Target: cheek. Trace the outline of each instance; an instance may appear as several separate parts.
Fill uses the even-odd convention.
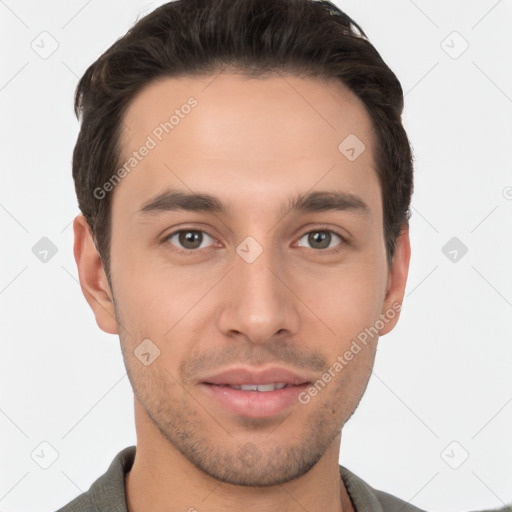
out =
[[[222,275],[214,272],[202,271],[189,267],[179,267],[151,260],[133,251],[130,255],[119,253],[116,266],[112,271],[115,298],[122,319],[133,336],[152,339],[162,347],[166,345],[168,340],[180,333],[185,325],[190,325],[191,320],[197,317],[199,312],[204,312],[205,305],[209,300],[210,296],[209,292]]]
[[[328,273],[324,271],[312,272],[302,282],[300,296],[304,298],[304,302],[311,307],[318,317],[318,322],[322,321],[335,333],[331,333],[341,342],[351,336],[355,336],[363,329],[372,325],[378,319],[384,299],[386,279],[385,267],[374,260],[365,264],[363,260],[358,265],[347,265]],[[310,313],[310,317],[314,323],[314,318]]]
[[[225,281],[218,287],[218,283],[229,268],[229,265],[212,266],[208,264],[175,266],[163,257],[149,258],[149,251],[127,246],[127,240],[116,240],[112,247],[112,260],[117,264],[112,269],[114,292],[121,314],[128,327],[146,337],[163,339],[179,331],[194,317],[201,317],[199,323],[203,324],[206,317],[214,315],[219,304],[226,304],[226,292],[236,288],[227,286]],[[349,339],[377,320],[382,307],[386,278],[385,256],[376,250],[368,250],[348,255],[346,261],[335,267],[297,262],[290,264],[282,261],[284,279],[294,293],[285,295],[291,306],[301,313],[303,328],[316,332],[324,338],[331,337],[339,343]],[[216,295],[222,287],[221,297]]]

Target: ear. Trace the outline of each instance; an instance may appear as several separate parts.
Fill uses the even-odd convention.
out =
[[[79,214],[74,220],[73,224],[74,236],[74,255],[78,270],[81,289],[95,316],[98,326],[104,331],[111,334],[118,334],[117,326],[111,290],[104,270],[103,263],[95,245],[91,229],[87,221],[83,215]]]
[[[380,333],[381,336],[387,334],[394,328],[398,321],[405,291],[407,281],[411,252],[409,234],[409,226],[404,224],[396,241],[395,248],[392,261],[388,271],[388,279],[385,298],[381,313],[386,319],[384,326]]]

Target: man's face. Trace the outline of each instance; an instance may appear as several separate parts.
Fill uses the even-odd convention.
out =
[[[390,271],[386,262],[381,193],[372,152],[375,143],[370,119],[359,99],[339,83],[287,76],[252,79],[226,73],[218,77],[163,79],[145,88],[132,102],[124,119],[122,162],[145,144],[154,146],[115,188],[112,205],[111,272],[115,312],[125,363],[134,392],[138,419],[155,438],[160,435],[192,463],[214,477],[233,484],[266,485],[286,482],[305,473],[324,455],[358,405],[366,387],[373,363],[378,336],[368,336],[365,345],[357,338],[376,325],[381,335],[392,329],[398,317],[396,307],[391,320],[379,322],[403,296],[408,258],[399,256]],[[293,371],[305,385],[272,391],[243,391],[220,386],[235,381],[237,376],[214,378],[219,373],[237,367],[253,372],[277,367]],[[158,195],[171,189],[184,194],[208,194],[227,206],[225,210],[165,208],[164,201],[140,211]],[[320,192],[345,195],[338,209],[320,208],[325,196],[309,202],[309,208],[289,209],[296,197]],[[156,129],[179,109],[169,133]],[[113,333],[107,319],[97,319],[101,327]],[[182,108],[191,96],[198,102],[191,108]],[[316,393],[307,391],[322,377]]]

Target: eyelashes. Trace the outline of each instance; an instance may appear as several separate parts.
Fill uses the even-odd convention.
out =
[[[163,242],[167,243],[172,246],[174,250],[181,254],[190,255],[194,255],[200,253],[205,249],[209,248],[216,239],[202,229],[188,228],[183,228],[173,232],[165,237]],[[346,238],[338,232],[326,227],[321,227],[305,232],[297,241],[300,247],[304,247],[309,250],[317,252],[330,254],[340,252],[348,243]],[[310,243],[310,248],[304,245]],[[333,241],[335,245],[332,246]]]
[[[181,243],[191,243],[193,246],[196,245],[198,240],[200,241],[200,247],[193,247],[179,248],[180,252],[195,252],[200,249],[203,241],[203,236],[198,237],[197,234],[206,235],[209,239],[216,240],[204,231],[196,229],[182,229],[172,233],[165,238],[164,241],[168,241],[172,243],[172,239],[177,237],[180,244]],[[195,235],[191,237],[187,237],[191,234]]]
[[[307,237],[309,244],[313,239],[316,244],[315,236],[321,234],[321,238],[320,243],[321,245],[325,245],[325,240],[329,241],[328,242],[328,247],[311,247],[311,249],[315,250],[331,252],[339,252],[340,248],[340,242],[334,248],[330,247],[330,243],[333,239],[338,238],[342,242],[341,245],[343,245],[347,242],[343,236],[332,230],[326,229],[317,229],[306,232],[299,240],[299,242],[306,237]],[[327,234],[329,236],[324,236]]]

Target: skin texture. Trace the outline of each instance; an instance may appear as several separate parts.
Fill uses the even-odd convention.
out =
[[[123,163],[161,122],[193,96],[199,104],[115,187],[112,206],[111,288],[84,217],[74,219],[75,253],[82,289],[102,330],[119,335],[126,367],[134,392],[137,451],[134,465],[126,481],[129,510],[272,511],[354,510],[338,471],[342,427],[355,410],[368,384],[379,336],[374,336],[308,404],[297,403],[273,417],[250,418],[230,413],[208,398],[200,387],[201,378],[239,364],[257,367],[283,366],[315,381],[347,351],[357,336],[403,300],[410,257],[409,233],[405,225],[390,266],[386,261],[381,194],[372,153],[374,142],[371,121],[360,100],[339,82],[283,75],[252,79],[228,71],[217,76],[160,79],[143,89],[132,101],[124,119]],[[227,213],[174,211],[140,214],[141,205],[169,186],[184,192],[209,193],[231,205]],[[286,213],[286,206],[294,195],[314,191],[341,191],[359,196],[368,206],[368,213],[354,210]],[[356,134],[367,148],[355,161],[349,161],[337,148],[349,134]],[[143,339],[151,339],[161,355],[146,367],[133,353]],[[256,240],[263,252],[249,264],[235,250],[248,235]],[[179,229],[203,232],[200,248],[174,235]],[[325,246],[307,234],[318,230],[332,234]],[[395,327],[398,313],[379,330],[382,336]]]

